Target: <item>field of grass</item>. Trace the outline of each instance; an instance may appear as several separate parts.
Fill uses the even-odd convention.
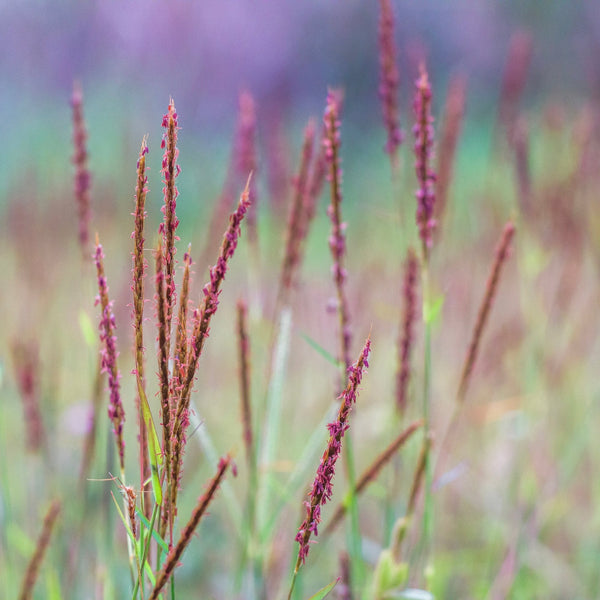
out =
[[[600,455],[593,439],[600,426],[598,399],[598,279],[600,222],[596,205],[600,143],[597,114],[591,104],[572,109],[548,103],[528,112],[521,109],[520,94],[526,82],[529,38],[521,32],[512,38],[497,103],[484,114],[469,113],[468,84],[457,77],[440,89],[430,82],[437,112],[430,116],[425,62],[405,95],[414,97],[414,106],[399,106],[391,64],[395,50],[380,39],[384,119],[369,135],[347,123],[342,92],[323,93],[324,115],[285,125],[279,188],[266,172],[277,173],[278,163],[255,138],[262,125],[250,93],[241,93],[234,141],[214,140],[214,151],[185,157],[186,117],[165,97],[165,116],[147,124],[150,142],[130,156],[106,153],[103,177],[96,177],[85,120],[87,96],[73,95],[74,162],[61,173],[29,178],[3,202],[0,268],[2,275],[0,346],[0,598],[100,599],[142,598],[337,599],[448,598],[597,598],[599,593]],[[399,113],[405,140],[384,147],[386,132],[393,137]]]

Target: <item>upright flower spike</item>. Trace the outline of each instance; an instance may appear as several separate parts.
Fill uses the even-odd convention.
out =
[[[11,348],[17,385],[19,390],[23,406],[24,418],[27,436],[26,448],[32,452],[37,452],[46,445],[46,433],[40,406],[39,376],[40,372],[39,347],[37,343],[15,340]]]
[[[173,99],[171,99],[168,106],[168,111],[163,117],[162,126],[164,130],[161,146],[164,150],[162,165],[164,205],[162,209],[164,215],[164,219],[159,228],[159,232],[163,235],[166,311],[167,341],[167,354],[169,356],[171,323],[173,310],[175,303],[175,256],[176,252],[175,241],[180,239],[175,235],[179,222],[176,216],[176,205],[178,194],[176,179],[181,170],[177,163],[178,151],[177,144],[178,120]]]
[[[495,297],[502,267],[506,261],[509,255],[511,242],[516,230],[515,226],[510,220],[505,226],[495,252],[494,261],[486,283],[486,287],[483,300],[478,312],[476,323],[474,328],[463,368],[457,395],[458,402],[463,403],[472,371],[475,364],[482,335],[484,329]]]
[[[447,202],[448,195],[451,184],[457,144],[460,134],[465,107],[466,91],[466,78],[460,74],[452,77],[449,83],[444,112],[443,126],[439,140],[437,156],[437,171],[435,217],[438,225],[442,219]]]
[[[341,221],[341,208],[342,198],[341,185],[342,173],[339,156],[340,144],[339,95],[330,89],[327,98],[324,120],[325,130],[323,143],[331,188],[331,201],[328,211],[332,226],[329,244],[333,260],[332,270],[337,293],[338,309],[340,324],[340,358],[346,369],[350,366],[350,356],[351,334],[349,322],[349,310],[344,288],[346,273],[344,266],[346,245],[345,244],[345,232],[346,224]]]
[[[503,125],[510,145],[513,141],[514,128],[517,119],[519,102],[526,85],[528,73],[533,51],[533,42],[531,34],[527,31],[522,30],[514,33],[510,39],[506,62],[503,75],[501,92],[498,107],[498,118],[499,124]]]
[[[431,106],[432,94],[427,72],[423,63],[420,68],[420,75],[416,82],[416,93],[414,101],[414,110],[416,121],[413,131],[415,138],[415,168],[419,188],[416,193],[417,203],[416,220],[422,245],[424,262],[428,262],[429,254],[433,239],[433,231],[435,227],[434,211],[435,197],[435,186],[436,176],[431,166],[433,158],[433,144],[434,140],[433,119],[431,112]]]
[[[83,256],[88,260],[89,254],[89,233],[90,211],[90,173],[87,166],[88,158],[86,144],[87,136],[83,112],[83,95],[80,83],[74,82],[71,104],[73,113],[73,140],[74,152],[72,160],[75,166],[74,192],[78,210],[79,230],[79,241]]]
[[[146,155],[149,152],[145,136],[141,144],[137,165],[137,175],[135,195],[134,228],[132,235],[134,240],[133,263],[133,279],[131,288],[133,295],[133,318],[135,337],[135,374],[139,388],[144,392],[145,387],[143,325],[145,261],[143,256],[144,248],[144,227],[146,215],[145,206],[147,192]],[[145,483],[150,477],[150,468],[148,454],[148,444],[147,433],[140,403],[139,392],[136,400],[138,412],[140,447],[140,457],[141,481]]]
[[[42,530],[36,544],[34,553],[30,560],[22,583],[21,590],[18,596],[19,600],[31,600],[33,597],[33,590],[39,574],[40,568],[49,545],[54,527],[61,510],[61,504],[59,500],[54,500],[50,506],[44,518]]]
[[[109,299],[108,292],[108,285],[105,277],[103,261],[104,257],[102,247],[96,238],[95,261],[97,272],[99,291],[95,304],[101,306],[101,318],[99,326],[100,338],[102,345],[101,355],[102,371],[107,372],[110,394],[108,415],[113,425],[119,457],[121,473],[124,473],[124,455],[123,424],[125,420],[125,415],[120,395],[120,376],[117,366],[117,355],[116,339],[114,335],[115,319],[112,309],[112,303]]]
[[[318,536],[318,527],[321,520],[321,506],[325,505],[331,498],[333,491],[333,479],[337,460],[341,452],[341,443],[345,433],[349,426],[349,416],[358,394],[358,387],[361,383],[364,371],[368,366],[368,359],[371,345],[370,338],[367,339],[357,362],[348,368],[348,385],[340,397],[341,401],[337,419],[328,425],[330,437],[326,448],[322,456],[309,496],[309,500],[305,502],[306,516],[300,527],[295,539],[300,545],[298,557],[295,568],[295,575],[305,561],[309,551],[309,543],[312,535]]]
[[[305,200],[308,181],[309,170],[313,149],[315,130],[315,124],[311,119],[305,129],[301,158],[298,173],[294,178],[294,193],[289,213],[286,237],[286,245],[281,272],[279,297],[285,305],[294,281],[294,276],[300,261],[300,249],[306,229],[304,223],[306,219]]]
[[[399,76],[396,57],[397,53],[394,35],[394,16],[390,0],[380,0],[379,37],[379,50],[380,72],[379,95],[382,105],[384,123],[387,131],[387,141],[384,149],[389,155],[393,166],[397,161],[397,151],[403,139],[399,119],[398,98]]]
[[[397,375],[396,400],[398,410],[402,415],[406,409],[408,385],[410,376],[410,361],[414,335],[413,331],[416,320],[417,303],[416,296],[416,290],[419,264],[414,250],[410,247],[405,265],[405,269],[403,286],[404,304],[403,320],[399,342],[399,363]]]

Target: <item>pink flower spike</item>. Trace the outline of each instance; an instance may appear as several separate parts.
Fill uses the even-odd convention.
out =
[[[413,131],[415,138],[415,166],[418,184],[418,189],[416,193],[417,203],[416,220],[419,230],[419,235],[421,239],[424,259],[427,263],[433,239],[433,231],[435,227],[434,211],[435,199],[435,186],[436,176],[431,166],[433,159],[433,144],[434,140],[433,119],[431,115],[431,106],[432,94],[426,67],[422,64],[420,68],[420,75],[416,83],[416,92],[414,102],[414,110],[416,121]]]
[[[321,506],[326,504],[331,498],[333,491],[333,480],[336,462],[340,454],[342,438],[349,427],[348,419],[353,405],[356,401],[360,384],[365,370],[368,366],[371,341],[368,337],[358,360],[348,368],[348,385],[340,397],[341,402],[337,420],[327,425],[330,436],[327,446],[322,456],[309,496],[309,500],[305,502],[307,511],[305,520],[300,526],[295,539],[300,545],[295,571],[297,573],[300,567],[304,563],[309,551],[312,534],[318,536],[318,526],[321,520]]]
[[[118,355],[114,333],[115,325],[115,319],[112,309],[112,302],[109,301],[108,286],[104,273],[103,261],[104,257],[102,247],[96,238],[96,248],[94,258],[96,266],[99,290],[99,295],[96,300],[96,304],[101,304],[101,318],[99,326],[100,340],[102,344],[101,357],[102,370],[108,374],[110,397],[108,411],[108,415],[113,424],[113,429],[115,433],[120,462],[121,473],[124,473],[124,455],[123,424],[125,420],[125,415],[120,395],[120,375],[118,371],[116,359]]]

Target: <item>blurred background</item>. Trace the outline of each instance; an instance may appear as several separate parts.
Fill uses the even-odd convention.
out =
[[[0,188],[4,202],[7,191],[23,185],[23,177],[44,179],[45,185],[56,186],[67,177],[71,135],[69,100],[74,79],[82,83],[90,135],[89,146],[96,181],[116,176],[119,163],[132,164],[142,134],[150,133],[150,146],[158,141],[157,127],[171,94],[180,112],[182,154],[189,156],[192,150],[205,160],[213,155],[214,145],[232,136],[239,90],[246,87],[254,96],[262,116],[273,110],[281,110],[287,123],[303,123],[309,114],[321,115],[327,85],[344,87],[349,125],[359,135],[378,127],[383,140],[377,91],[377,2],[364,0],[283,2],[275,4],[269,0],[144,2],[63,2],[2,2],[0,52],[2,131],[6,152],[0,168]],[[436,106],[440,107],[447,78],[458,70],[468,77],[469,116],[494,116],[490,108],[497,99],[509,38],[516,30],[525,29],[532,34],[534,51],[524,100],[527,106],[537,106],[553,97],[569,105],[600,94],[600,70],[594,58],[600,50],[600,7],[595,0],[452,0],[395,1],[404,121],[409,118],[416,64],[424,55],[432,76]],[[213,185],[214,164],[201,175]],[[185,193],[181,200],[185,205],[192,199]]]
[[[596,598],[598,589],[600,479],[598,377],[598,278],[600,226],[597,203],[600,145],[597,104],[600,99],[600,2],[596,0],[402,0],[394,2],[400,77],[400,120],[405,135],[398,180],[392,181],[379,100],[378,3],[374,0],[29,1],[0,1],[0,101],[3,154],[0,164],[0,269],[4,285],[0,298],[0,444],[0,534],[0,576],[5,565],[14,591],[39,526],[43,504],[54,494],[77,508],[79,455],[87,429],[97,362],[95,280],[92,265],[81,262],[73,187],[71,95],[74,81],[81,82],[91,177],[91,234],[100,233],[117,321],[129,448],[135,449],[130,312],[130,253],[136,161],[142,136],[150,136],[147,247],[154,245],[161,204],[161,122],[171,95],[179,112],[179,261],[191,240],[197,298],[218,243],[210,242],[213,207],[225,183],[238,121],[240,91],[251,92],[257,110],[257,170],[261,269],[257,285],[264,307],[272,308],[280,265],[287,207],[306,120],[313,115],[320,124],[328,86],[343,88],[342,155],[344,170],[344,219],[348,221],[348,279],[355,352],[371,329],[375,348],[357,416],[358,469],[366,467],[400,423],[393,404],[403,262],[407,245],[415,244],[412,103],[419,62],[426,61],[432,82],[436,135],[440,133],[448,87],[455,74],[467,77],[466,107],[441,236],[432,253],[431,278],[444,307],[433,334],[432,417],[441,430],[450,418],[457,382],[500,231],[510,217],[518,224],[514,252],[506,267],[470,393],[472,403],[448,455],[450,479],[436,498],[437,589],[439,598],[503,598],[514,582],[515,598]],[[283,413],[278,475],[288,475],[306,446],[306,439],[333,396],[337,372],[313,347],[336,353],[336,317],[326,310],[333,295],[324,191],[309,239],[295,310]],[[247,238],[245,230],[228,277],[197,382],[202,418],[220,453],[240,444],[234,309],[236,298],[249,295]],[[413,444],[390,476],[365,497],[363,517],[367,560],[373,566],[403,505],[381,509],[392,481],[400,481],[404,498],[419,448]],[[205,596],[230,597],[233,527],[225,517],[205,526],[206,544],[196,544],[210,575],[202,585]],[[527,40],[523,87],[511,100],[527,131],[512,147],[498,126],[507,57],[513,39]],[[19,365],[24,362],[33,373],[52,452],[25,455]],[[276,583],[286,580],[304,488],[314,471],[309,460],[301,485],[290,500],[269,554]],[[115,597],[125,597],[124,539],[111,504],[103,503],[88,526],[104,537],[112,521],[119,552],[107,551],[98,562],[115,576]],[[255,396],[262,411],[270,353],[271,316],[267,310],[250,320]],[[196,446],[189,449],[183,513],[187,514],[212,470]],[[409,414],[421,416],[422,333],[418,331]],[[50,573],[59,583],[75,525],[65,520]],[[337,555],[323,553],[310,577],[315,590],[337,567]],[[193,560],[182,568],[180,582],[197,591]],[[95,482],[87,487],[97,506],[109,485]],[[108,466],[99,452],[91,475],[105,478]],[[87,590],[97,573],[85,566],[79,589]],[[153,340],[153,306],[148,301],[148,340]],[[82,539],[83,552],[96,553],[94,539]],[[243,497],[244,470],[233,488]],[[112,446],[111,433],[105,430],[101,448]],[[157,390],[150,365],[149,389]]]

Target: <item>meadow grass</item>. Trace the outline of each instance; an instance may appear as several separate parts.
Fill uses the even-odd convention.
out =
[[[145,140],[131,162],[131,220],[105,213],[91,183],[81,88],[74,90],[75,208],[59,195],[40,208],[29,199],[13,199],[6,210],[0,256],[5,282],[0,308],[8,318],[1,334],[3,403],[0,407],[0,585],[6,598],[325,598],[566,598],[593,598],[598,591],[597,482],[595,381],[598,220],[592,202],[598,175],[590,166],[598,155],[598,131],[586,113],[558,123],[520,114],[519,97],[525,83],[531,40],[521,32],[511,42],[497,112],[489,115],[486,139],[480,131],[470,134],[466,81],[461,77],[450,80],[437,145],[431,95],[438,93],[423,63],[414,87],[414,113],[401,121],[415,124],[413,149],[400,129],[392,8],[381,0],[380,44],[383,126],[356,151],[345,137],[342,94],[329,91],[320,127],[311,119],[289,162],[297,159],[287,218],[263,200],[254,98],[242,92],[237,134],[223,191],[201,236],[178,219],[179,119],[172,98],[163,119],[163,156]],[[148,188],[147,164],[161,172],[162,194]],[[100,235],[92,253],[89,226]],[[401,166],[415,162],[415,175]]]

